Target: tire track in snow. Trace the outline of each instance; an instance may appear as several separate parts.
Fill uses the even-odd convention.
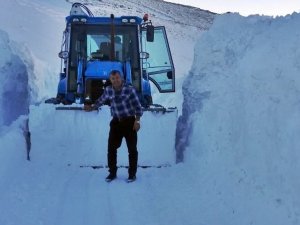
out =
[[[97,170],[97,172],[92,172],[91,178],[89,179],[87,193],[87,205],[89,209],[88,213],[87,214],[87,223],[85,224],[103,224],[114,225],[114,217],[113,210],[111,204],[110,195],[108,186],[109,186],[104,180],[105,175],[103,171],[102,170],[99,174]]]
[[[109,189],[107,192],[109,196],[111,206],[109,206],[113,211],[112,215],[114,220],[112,224],[117,225],[122,225],[126,224],[135,225],[159,225],[161,219],[157,204],[161,200],[157,198],[157,193],[153,191],[152,175],[153,171],[158,169],[154,169],[140,169],[138,172],[136,181],[132,183],[126,183],[127,174],[127,170],[120,170],[119,175],[117,180],[109,184]],[[122,174],[126,174],[125,176]]]
[[[61,206],[57,210],[56,224],[69,224],[76,225],[87,224],[88,218],[88,212],[89,208],[86,201],[88,198],[87,187],[88,181],[89,183],[90,176],[87,174],[82,175],[81,173],[84,172],[77,169],[73,171],[66,171],[69,173],[65,176],[70,178],[66,180],[61,180],[62,184],[62,189],[59,195],[59,201],[57,206]]]

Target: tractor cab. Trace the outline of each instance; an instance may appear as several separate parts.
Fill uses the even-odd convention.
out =
[[[62,59],[60,78],[57,95],[55,103],[73,104],[71,103],[92,104],[102,94],[105,87],[110,84],[109,75],[112,70],[119,70],[126,83],[134,86],[138,93],[144,109],[153,104],[150,83],[151,80],[161,93],[175,92],[175,72],[165,29],[164,27],[154,27],[146,15],[143,19],[135,16],[105,17],[94,17],[87,7],[79,3],[74,3],[70,12],[70,16],[66,17],[66,28],[63,35],[63,41],[61,51],[58,56]]]

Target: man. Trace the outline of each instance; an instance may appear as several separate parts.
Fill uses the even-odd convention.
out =
[[[129,155],[128,182],[133,182],[136,178],[138,156],[137,145],[137,133],[140,128],[140,118],[142,115],[142,107],[136,92],[133,87],[125,84],[119,71],[113,70],[110,75],[111,86],[106,87],[103,94],[96,101],[94,105],[90,106],[86,105],[84,108],[87,112],[98,108],[105,103],[110,102],[112,118],[110,125],[110,129],[108,143],[108,152],[107,157],[109,170],[109,174],[106,178],[107,183],[113,180],[117,177],[117,150],[121,145],[123,136],[125,138]]]

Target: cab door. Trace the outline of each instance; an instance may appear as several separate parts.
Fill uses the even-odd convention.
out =
[[[148,79],[152,81],[161,93],[175,92],[175,71],[167,37],[165,27],[162,26],[158,27],[154,27],[154,38],[153,42],[148,42],[146,36],[146,29],[142,31],[142,51],[147,55],[142,61],[143,70],[148,75]]]

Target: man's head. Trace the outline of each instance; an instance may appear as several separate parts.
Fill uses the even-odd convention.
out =
[[[122,77],[119,71],[115,70],[113,70],[110,74],[110,80],[113,87],[113,88],[118,89],[120,89],[122,87],[123,81]]]

